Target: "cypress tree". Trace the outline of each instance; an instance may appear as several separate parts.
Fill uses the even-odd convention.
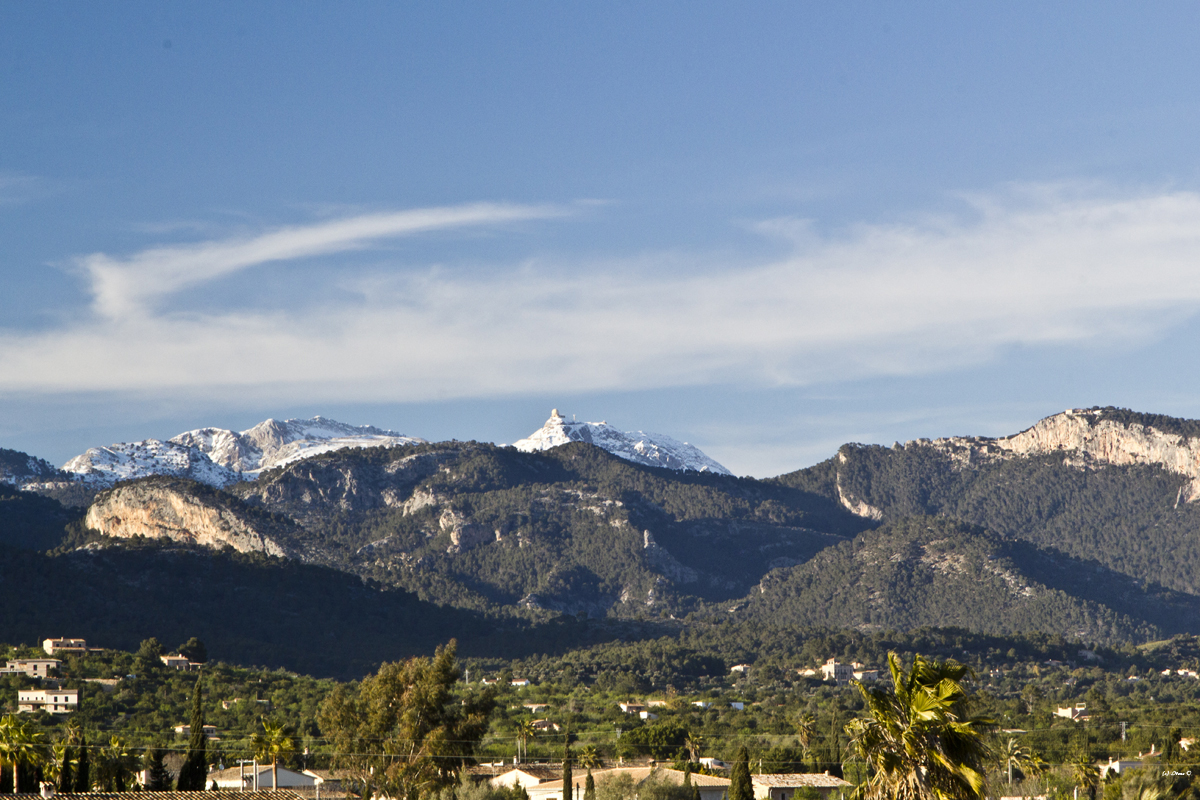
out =
[[[207,770],[206,737],[203,730],[205,721],[203,706],[201,679],[198,678],[194,689],[189,746],[186,758],[180,770],[176,788],[180,791],[201,791],[205,789]]]
[[[690,788],[692,785],[691,774],[692,770],[690,761],[685,763],[684,771],[683,784],[684,788]]]
[[[563,783],[563,791],[562,800],[573,800],[573,791],[572,782],[573,778],[569,745],[569,734],[565,734],[562,781]]]
[[[731,775],[731,782],[729,790],[729,800],[754,800],[752,783],[748,764],[749,760],[748,753],[744,746],[738,751]]]
[[[596,795],[595,782],[589,767],[586,777],[583,800],[596,800]]]
[[[91,789],[90,762],[89,749],[85,735],[81,733],[81,740],[79,748],[79,756],[78,765],[75,777],[75,792],[89,792]]]
[[[75,789],[75,777],[72,767],[72,762],[76,758],[75,749],[68,744],[63,747],[62,763],[60,766],[58,781],[56,788],[57,792],[73,792]]]

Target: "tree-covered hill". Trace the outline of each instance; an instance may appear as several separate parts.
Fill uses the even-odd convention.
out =
[[[686,610],[698,599],[711,601],[741,596],[772,568],[801,562],[871,525],[820,495],[777,484],[703,473],[682,473],[631,464],[593,446],[578,442],[540,454],[474,443],[441,443],[414,447],[336,452],[294,464],[233,489],[246,500],[299,521],[324,562],[417,592],[424,599],[479,609],[520,605],[576,614],[637,616],[649,609]]]
[[[1040,550],[1021,542],[1011,542],[974,526],[943,518],[908,516],[825,551],[804,565],[773,572],[733,614],[740,621],[800,626],[820,625],[868,630],[908,630],[936,626],[954,626],[995,635],[1043,631],[1080,639],[1113,642],[1151,639],[1162,632],[1175,633],[1190,629],[1200,613],[1200,598],[1156,587],[1146,587],[1098,564]]]
[[[836,500],[840,494],[878,510],[886,521],[916,514],[945,515],[979,525],[999,534],[1100,564],[1140,581],[1157,583],[1181,592],[1200,595],[1200,501],[1188,503],[1180,498],[1188,479],[1156,466],[1078,466],[1067,452],[965,465],[933,446],[910,445],[903,447],[845,445],[832,460],[775,479],[782,485],[819,493]]]

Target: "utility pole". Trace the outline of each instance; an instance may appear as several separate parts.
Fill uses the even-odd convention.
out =
[[[1121,741],[1124,742],[1126,741],[1126,727],[1127,723],[1123,720],[1120,724],[1121,730]]]

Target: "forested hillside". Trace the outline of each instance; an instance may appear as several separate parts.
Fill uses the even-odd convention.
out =
[[[836,500],[839,491],[878,510],[884,519],[893,520],[916,514],[944,515],[979,525],[1003,536],[1023,540],[1088,561],[1093,561],[1133,578],[1191,594],[1200,594],[1200,502],[1182,502],[1180,496],[1187,479],[1156,466],[1081,466],[1070,463],[1070,453],[1036,456],[965,466],[934,447],[914,444],[901,448],[843,445],[836,457],[811,468],[777,478],[780,484],[817,492]]]
[[[734,614],[741,621],[798,626],[826,625],[867,630],[907,630],[935,626],[954,626],[987,633],[1006,634],[1043,631],[1080,639],[1113,643],[1154,638],[1188,630],[1200,612],[1200,597],[1148,587],[1096,564],[1037,550],[1024,543],[1007,541],[984,530],[944,518],[905,517],[825,551],[804,565],[772,573]]]

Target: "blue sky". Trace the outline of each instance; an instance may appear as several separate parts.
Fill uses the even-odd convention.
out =
[[[926,436],[1012,433],[1066,407],[1108,405],[1200,417],[1196,343],[1200,327],[1200,52],[1193,46],[1200,10],[1195,4],[707,3],[125,3],[0,4],[0,444],[62,462],[89,446],[315,413],[426,437],[512,442],[540,426],[551,410],[687,439],[740,474],[773,475],[823,460],[844,441],[888,442]]]

